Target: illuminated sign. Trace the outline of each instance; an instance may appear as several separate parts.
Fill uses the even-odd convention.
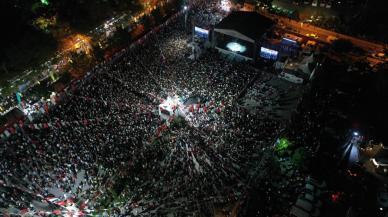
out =
[[[209,32],[208,30],[197,27],[194,27],[194,31],[195,35],[196,36],[203,39],[207,40],[209,36]]]
[[[221,7],[223,10],[228,12],[229,10],[230,12],[230,2],[227,0],[221,0]]]
[[[235,52],[242,53],[246,51],[246,47],[238,43],[234,42],[231,42],[227,44],[226,47],[231,51]]]
[[[276,60],[278,55],[278,51],[273,50],[263,47],[261,47],[260,54],[261,57],[268,59]]]
[[[289,43],[295,44],[298,43],[294,40],[293,40],[286,38],[282,38],[282,40]]]
[[[208,35],[209,33],[209,31],[208,30],[197,27],[195,27],[195,32],[197,32],[201,34],[205,34]]]

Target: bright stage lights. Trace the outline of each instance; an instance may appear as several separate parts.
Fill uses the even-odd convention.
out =
[[[246,51],[246,47],[238,43],[234,42],[231,42],[227,44],[226,47],[231,51],[235,52],[242,53]]]
[[[49,1],[47,0],[41,0],[41,4],[46,5],[46,6],[49,5]]]
[[[230,2],[227,0],[221,0],[221,6],[222,10],[223,10],[227,12],[231,11],[230,10]]]

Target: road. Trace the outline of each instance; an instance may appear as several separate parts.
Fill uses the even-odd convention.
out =
[[[329,43],[331,42],[326,39],[330,36],[340,39],[345,39],[351,41],[355,45],[363,49],[368,52],[372,51],[373,52],[382,52],[387,45],[380,43],[376,43],[361,39],[352,36],[346,35],[328,30],[308,24],[303,24],[288,18],[282,17],[276,15],[260,12],[264,15],[274,20],[278,20],[278,25],[284,25],[295,30],[300,34],[305,35],[309,33],[313,33],[320,37],[316,40],[324,42]]]
[[[316,16],[320,15],[325,17],[329,17],[338,16],[339,12],[337,9],[330,9],[323,7],[315,7],[310,4],[306,5],[305,4],[295,5],[291,3],[293,2],[286,0],[274,0],[271,5],[275,5],[278,7],[290,10],[294,10],[298,11],[299,15],[299,18],[304,19],[309,19],[311,15]],[[341,10],[341,14],[345,13]]]
[[[154,10],[158,7],[163,7],[169,0],[161,0],[157,1],[156,5],[150,5],[146,8],[133,14],[132,12],[125,12],[110,19],[106,21],[99,26],[94,29],[92,29],[87,33],[83,36],[90,36],[92,42],[98,44],[98,42],[102,42],[107,41],[110,37],[109,33],[113,33],[117,27],[121,27],[125,28],[137,25],[139,23],[141,23],[141,18],[148,15]],[[18,90],[18,86],[32,80],[41,81],[45,79],[49,76],[51,72],[57,72],[57,66],[59,63],[67,58],[66,54],[70,51],[73,47],[70,49],[62,50],[58,50],[54,55],[45,62],[41,64],[37,67],[28,69],[19,75],[7,81],[12,90],[7,92],[2,94],[6,95],[11,94]],[[105,44],[100,44],[101,48],[105,49],[109,45]],[[35,83],[31,82],[28,86],[29,87],[33,86]],[[66,41],[66,38],[71,38],[71,36],[64,38],[61,40]],[[78,34],[74,31],[74,35]]]

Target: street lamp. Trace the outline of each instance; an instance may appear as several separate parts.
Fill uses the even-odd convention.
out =
[[[185,30],[187,33],[187,24],[188,12],[187,14],[188,10],[187,12],[188,8],[188,6],[186,5],[182,8],[184,9],[185,17]]]

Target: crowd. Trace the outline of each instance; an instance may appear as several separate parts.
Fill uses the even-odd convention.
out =
[[[200,27],[203,28],[208,29],[212,27],[210,26],[214,26],[219,23],[221,19],[228,13],[222,10],[219,10],[218,3],[220,2],[209,2],[209,4],[207,5],[200,5],[200,6],[193,9],[190,13],[192,15],[194,22],[195,25]]]
[[[177,20],[146,39],[143,44],[127,51],[111,62],[99,65],[82,80],[72,86],[64,93],[61,102],[32,123],[49,123],[52,127],[41,129],[21,127],[8,139],[0,142],[0,206],[3,214],[32,212],[39,215],[60,214],[83,215],[89,213],[99,213],[112,216],[163,216],[174,213],[180,216],[189,216],[208,211],[210,203],[224,203],[240,200],[246,193],[253,169],[260,160],[263,150],[270,146],[282,127],[280,123],[240,108],[236,102],[241,90],[255,77],[256,73],[249,64],[229,62],[211,50],[195,61],[188,58],[191,52],[187,45],[190,38],[185,34],[183,20]],[[192,111],[189,120],[171,120],[171,125],[160,134],[156,132],[167,123],[158,116],[158,105],[169,96],[177,96],[187,99],[198,95],[209,104],[208,110]],[[54,125],[59,121],[82,123],[58,127]],[[270,94],[254,94],[256,99],[262,97],[263,103]],[[209,7],[202,6],[198,11]]]

